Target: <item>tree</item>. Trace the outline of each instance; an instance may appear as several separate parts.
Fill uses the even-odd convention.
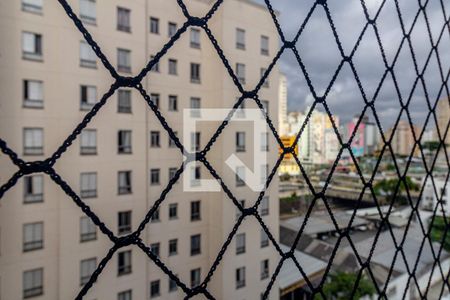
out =
[[[443,243],[443,248],[448,251],[450,251],[450,232],[447,232],[444,239],[445,230],[446,226],[445,222],[444,217],[440,216],[435,216],[433,224],[431,226],[431,231],[430,236],[432,241],[437,241],[435,242]],[[447,224],[448,224],[450,220],[447,219]]]
[[[399,180],[397,177],[392,179],[384,179],[378,182],[374,185],[374,189],[375,195],[380,196],[385,196],[388,203],[393,200],[394,196]],[[419,185],[414,182],[411,178],[407,176],[404,181],[400,182],[399,190],[396,195],[397,200],[399,200],[399,204],[406,204],[406,200],[404,194],[406,191],[406,187],[407,185],[409,191],[419,191]],[[405,187],[405,182],[407,183]]]
[[[353,298],[351,298],[352,294],[357,278],[357,274],[355,273],[335,272],[337,273],[330,274],[327,280],[322,289],[327,299],[340,300],[359,299],[365,296],[370,296],[374,294],[376,290],[372,282],[363,275],[360,279]],[[316,294],[314,298],[316,300],[323,300],[322,294]]]
[[[429,150],[431,152],[435,151],[440,147],[441,143],[442,142],[436,141],[426,141],[428,142],[424,142],[422,146],[424,147],[422,148]]]

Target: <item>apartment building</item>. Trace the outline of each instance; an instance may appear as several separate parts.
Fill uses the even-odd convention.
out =
[[[0,137],[26,161],[42,160],[50,156],[109,88],[114,81],[57,1],[37,0],[9,0],[0,2],[0,103]],[[147,212],[159,198],[171,178],[182,165],[183,157],[140,94],[135,89],[118,89],[55,164],[55,169],[102,221],[118,236],[129,234],[137,228]],[[73,299],[111,247],[111,243],[73,201],[44,173],[23,177],[0,201],[0,299]],[[187,285],[198,286],[208,273],[220,249],[232,230],[240,213],[224,192],[184,192],[181,178],[173,186],[141,236],[154,253]],[[240,95],[204,30],[190,26],[144,78],[142,84],[168,123],[179,137],[183,136],[183,108],[231,108]],[[156,0],[119,1],[69,0],[69,4],[119,73],[126,76],[134,76],[169,41],[186,20],[176,1]],[[278,49],[278,35],[266,8],[247,0],[233,0],[224,2],[207,24],[245,89],[253,90]],[[216,299],[259,299],[280,259],[255,218],[245,218],[208,285],[208,290]],[[181,299],[184,293],[139,248],[130,246],[116,251],[85,299]],[[207,158],[237,199],[247,207],[253,205],[259,193],[251,190],[223,163],[232,152],[252,168],[273,169],[278,154],[271,134],[262,145],[253,145],[251,125],[231,122],[218,138]],[[262,219],[278,241],[278,179],[274,178],[259,208]],[[278,70],[276,66],[258,93],[274,124],[278,122]],[[204,147],[220,123],[204,123],[195,134],[197,150]],[[185,3],[191,14],[197,16],[205,15],[214,2],[210,0],[196,0]],[[0,182],[5,183],[16,170],[5,155],[0,155]],[[207,169],[199,164],[194,170],[195,179],[212,178]],[[253,162],[254,150],[267,152],[268,162]],[[246,98],[243,107],[258,108],[253,100]],[[269,299],[279,298],[276,283]]]

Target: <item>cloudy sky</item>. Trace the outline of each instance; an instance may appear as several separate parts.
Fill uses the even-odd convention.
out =
[[[297,43],[297,49],[306,67],[317,94],[322,95],[329,84],[339,64],[341,57],[323,7],[317,6]],[[353,58],[353,61],[368,99],[371,100],[385,70],[380,50],[373,30],[370,26],[366,31]],[[360,0],[328,0],[328,6],[345,53],[350,54],[366,22]],[[349,64],[345,64],[339,73],[326,101],[333,113],[339,115],[344,123],[362,110],[364,102]],[[309,88],[293,53],[289,50],[284,53],[280,62],[280,69],[288,76],[289,110],[303,110],[314,101]],[[394,1],[387,0],[377,19],[377,25],[388,63],[391,64],[399,48],[402,37],[402,32]],[[273,7],[280,12],[279,20],[287,40],[291,40],[299,30],[314,2],[310,0],[271,0]],[[392,77],[388,75],[374,104],[385,129],[392,125],[400,109],[399,100]],[[411,53],[407,43],[404,43],[394,68],[398,85],[403,99],[408,99],[416,76]],[[411,33],[411,39],[420,73],[431,49],[431,45],[424,16],[420,14]],[[424,74],[429,97],[433,101],[437,100],[442,82],[436,57],[433,55]],[[426,10],[431,32],[435,44],[441,32],[445,21],[439,0],[430,0]],[[418,85],[411,98],[410,111],[414,122],[419,125],[423,124],[427,112],[425,96],[422,86]],[[398,0],[406,29],[408,32],[419,8],[416,0]],[[449,31],[446,29],[438,47],[443,71],[446,77],[450,64],[450,44]],[[382,0],[366,0],[367,9],[371,18],[375,17]],[[450,13],[450,2],[445,1],[447,17]],[[373,116],[369,113],[369,118],[373,121]]]

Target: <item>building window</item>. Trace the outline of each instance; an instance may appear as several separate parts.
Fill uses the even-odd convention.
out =
[[[129,9],[121,7],[117,7],[117,30],[127,32],[131,32],[131,25],[130,18],[131,12]]]
[[[261,232],[260,234],[261,240],[260,244],[261,248],[267,247],[269,244],[269,238],[266,232],[262,229],[261,228]]]
[[[42,61],[43,59],[42,39],[42,35],[40,34],[28,32],[22,32],[22,58],[28,60]]]
[[[91,47],[87,42],[83,40],[84,41],[80,41],[80,65],[81,67],[92,68],[96,68],[97,66],[97,58],[95,53]]]
[[[191,151],[199,151],[200,149],[200,145],[201,133],[199,132],[191,132]]]
[[[201,81],[201,72],[200,70],[201,68],[199,63],[191,63],[190,66],[190,77],[191,83],[200,83]]]
[[[168,25],[168,37],[170,38],[174,36],[176,34],[177,30],[177,24],[172,22],[169,22]]]
[[[160,296],[160,280],[150,281],[150,298],[154,298]]]
[[[191,250],[190,249],[191,256],[197,255],[201,253],[201,235],[199,234],[195,235],[192,235],[190,238]]]
[[[169,168],[169,172],[168,170],[169,176],[169,181],[173,179],[175,176],[178,170],[177,168]]]
[[[88,198],[93,198],[97,197],[97,173],[93,172],[88,172],[84,173],[81,173],[80,178],[80,196],[85,199]]]
[[[260,207],[260,214],[261,216],[265,216],[269,214],[269,198],[268,196],[264,196],[261,200]]]
[[[154,17],[150,17],[150,33],[159,34],[159,19]]]
[[[117,300],[132,300],[132,290],[129,290],[125,291],[118,293]]]
[[[159,108],[160,99],[160,95],[155,93],[152,93],[150,96],[151,101],[153,102],[155,106]]]
[[[190,276],[191,286],[192,288],[200,285],[201,281],[201,269],[199,268],[197,268],[190,271]]]
[[[177,60],[175,59],[169,59],[168,62],[168,74],[173,75],[177,75]]]
[[[262,261],[261,262],[261,266],[260,279],[263,280],[268,278],[269,276],[269,261],[270,260],[266,259]]]
[[[173,139],[169,136],[168,147],[171,148],[175,148],[177,147],[176,144]],[[175,136],[179,135],[178,134],[178,132],[176,131],[174,131]]]
[[[200,117],[201,99],[197,97],[191,97],[190,100],[190,108],[191,108],[190,112],[190,116],[194,118]]]
[[[170,111],[176,111],[178,110],[178,106],[177,103],[178,97],[175,95],[169,95],[168,100],[169,98],[168,109]]]
[[[44,291],[43,286],[43,268],[37,268],[39,269],[28,270],[30,271],[25,271],[23,274],[23,298],[25,299],[43,295]]]
[[[44,244],[43,239],[43,222],[35,222],[37,223],[32,223],[24,224],[23,227],[23,251],[26,252],[35,250],[42,249]]]
[[[150,71],[159,73],[160,71],[159,65],[159,61],[157,62],[155,62],[151,68],[151,70]],[[156,57],[152,55],[150,58],[153,62],[153,59]]]
[[[245,132],[236,132],[236,152],[245,152],[246,148],[245,141]]]
[[[245,167],[243,166],[239,166],[237,167],[236,168],[235,174],[236,185],[237,187],[244,186],[245,184]]]
[[[269,83],[268,76],[267,77],[264,81],[262,85],[263,87],[267,88],[269,87]],[[261,78],[262,78],[267,70],[266,68],[261,68],[260,70],[260,74]]]
[[[160,169],[151,169],[150,174],[150,184],[153,185],[159,185],[160,183]]]
[[[80,110],[90,110],[95,104],[97,100],[97,88],[94,86],[81,85],[80,88]]]
[[[131,250],[127,250],[118,253],[118,276],[129,274],[132,272],[131,255],[132,255]]]
[[[200,30],[197,28],[191,28],[190,35],[190,46],[191,48],[200,49]]]
[[[22,10],[28,12],[37,13],[41,13],[42,11],[43,4],[43,0],[22,0]]]
[[[161,256],[160,255],[160,243],[152,243],[150,246],[150,251],[157,257]]]
[[[269,138],[269,135],[266,131],[265,133],[261,133],[261,151],[266,152],[270,151],[269,150],[269,146],[268,142]]]
[[[170,278],[169,279],[169,285],[168,283],[169,288],[169,292],[173,292],[177,290],[178,288],[178,287],[175,281]]]
[[[25,107],[36,108],[42,108],[43,106],[43,83],[42,81],[34,80],[24,80],[23,83],[23,106]]]
[[[43,149],[43,129],[41,128],[24,128],[24,133],[23,131],[24,137],[24,155],[43,155],[44,150]]]
[[[236,30],[236,48],[239,49],[245,50],[245,30],[238,28]]]
[[[169,240],[169,251],[168,255],[171,256],[172,256],[177,254],[177,250],[178,240],[176,239],[173,239]]]
[[[190,216],[191,221],[197,221],[201,220],[201,203],[198,199],[198,201],[192,201],[190,207],[191,205],[191,211]]]
[[[177,203],[173,203],[169,204],[169,219],[176,219],[178,218],[177,209],[178,208]]]
[[[245,267],[241,267],[236,269],[236,289],[238,289],[244,287],[245,287],[246,282],[245,281]]]
[[[131,171],[119,171],[118,174],[118,193],[119,195],[130,194],[132,193],[132,178]]]
[[[29,203],[34,203],[43,202],[43,179],[44,181],[43,175],[31,175],[29,176],[25,176],[24,179],[24,203],[28,204]]]
[[[158,207],[154,212],[152,216],[151,215],[151,220],[149,220],[153,223],[159,222],[160,220],[160,208]]]
[[[80,0],[80,19],[84,22],[88,24],[92,24],[95,25],[96,23],[96,1],[94,0]]]
[[[96,226],[92,220],[88,217],[84,216],[80,218],[80,242],[84,242],[96,240],[97,238],[97,233]]]
[[[131,73],[131,51],[129,50],[118,48],[117,51],[118,67],[118,71],[121,72],[127,73]]]
[[[241,84],[245,84],[246,81],[245,76],[245,64],[239,63],[237,63],[236,66],[236,74],[237,78]]]
[[[131,91],[129,90],[118,90],[118,112],[121,113],[130,113],[132,112],[131,107]]]
[[[155,148],[159,148],[160,146],[160,132],[158,131],[151,131],[150,134],[150,147]]]
[[[93,155],[97,154],[97,131],[94,129],[85,129],[81,132],[80,137],[80,154],[85,155]]]
[[[241,254],[246,252],[246,242],[245,233],[240,233],[236,235],[236,255]]]
[[[200,166],[191,167],[191,181],[190,183],[191,187],[198,186],[200,185],[201,175],[201,170]]]
[[[132,150],[132,142],[131,140],[132,134],[131,130],[119,130],[118,133],[118,153],[121,154],[131,154]]]
[[[97,267],[97,259],[95,258],[88,258],[90,259],[85,259],[80,261],[80,285],[82,286],[86,284],[90,279],[91,275],[93,274]]]
[[[132,211],[125,211],[121,212],[118,212],[118,231],[119,235],[126,234],[130,233],[132,229]]]
[[[269,56],[269,38],[266,36],[262,35],[261,38],[261,55]]]

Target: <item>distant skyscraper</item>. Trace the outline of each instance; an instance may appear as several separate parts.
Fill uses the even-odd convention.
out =
[[[320,164],[333,162],[336,158],[339,150],[339,143],[330,119],[326,113],[320,112],[315,110],[311,115],[303,130],[298,143],[298,157],[303,162],[313,164]],[[306,118],[306,115],[300,112],[291,112],[288,116],[288,135],[296,135],[301,129]],[[339,127],[339,118],[334,115],[334,121],[337,127]],[[305,110],[308,111],[309,107]]]
[[[449,122],[450,116],[450,108],[449,101],[450,99],[444,98],[439,100],[436,110],[437,114],[438,121],[438,125],[441,137],[443,137],[447,128]],[[450,134],[447,134],[446,138],[445,139],[445,144],[446,144],[448,148],[450,144]],[[435,131],[435,140],[439,140],[436,128]]]
[[[365,131],[366,125],[364,121],[364,119],[360,122],[358,127],[356,128],[359,117],[360,116],[355,116],[347,125],[347,141],[354,133],[354,136],[351,142],[351,149],[355,157],[360,157],[364,155],[365,151]],[[353,132],[356,131],[355,133]]]
[[[410,123],[404,120],[400,120],[395,130],[394,136],[393,136],[391,144],[394,154],[403,156],[407,156],[411,155],[412,149],[415,143],[412,131],[413,130],[417,138],[419,138],[420,130],[417,126],[413,126],[413,129],[411,129]],[[390,128],[386,135],[386,137],[388,140],[391,136],[394,128]],[[417,146],[414,151],[414,156],[419,154],[419,149]]]
[[[279,79],[279,96],[278,111],[279,115],[278,119],[279,125],[279,129],[280,135],[286,135],[288,131],[287,118],[287,92],[288,94],[287,87],[287,79],[285,75],[284,74],[280,74]]]

